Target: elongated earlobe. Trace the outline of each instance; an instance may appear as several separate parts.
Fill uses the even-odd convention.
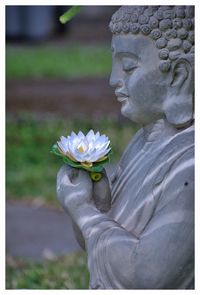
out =
[[[190,123],[193,119],[193,103],[192,105],[193,98],[191,94],[185,95],[181,94],[183,95],[177,96],[169,96],[171,97],[167,99],[167,101],[165,105],[165,114],[168,121],[169,122],[174,125],[178,128],[181,128],[190,124]]]
[[[181,60],[177,61],[172,71],[172,79],[169,90],[168,95],[164,103],[164,109],[167,120],[172,124],[179,128],[186,126],[193,120],[193,75],[192,68],[187,60]]]

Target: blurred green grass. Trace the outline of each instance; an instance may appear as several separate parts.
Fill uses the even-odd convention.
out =
[[[92,76],[99,77],[109,75],[111,70],[111,51],[109,46],[103,45],[63,45],[59,47],[51,45],[37,45],[33,46],[6,46],[6,79],[23,79],[32,78],[36,79],[45,78],[63,78],[94,77]]]
[[[39,262],[33,262],[28,260],[10,257],[10,256],[7,257],[6,280],[6,289],[88,289],[89,281],[89,274],[87,268],[87,261],[86,254],[82,252],[77,253],[59,257],[59,258],[52,260],[47,260]]]
[[[114,163],[119,160],[120,156],[128,142],[138,128],[131,123],[122,124],[106,118],[97,121],[93,121],[80,119],[65,121],[62,119],[47,120],[39,121],[29,114],[25,114],[17,119],[7,119],[6,130],[6,186],[8,198],[28,199],[32,199],[37,197],[48,203],[58,204],[55,197],[56,181],[56,174],[63,163],[61,159],[50,153],[51,146],[59,139],[61,135],[67,136],[72,130],[76,132],[80,130],[87,133],[91,128],[109,136],[111,143],[113,153],[111,157],[111,162]]]

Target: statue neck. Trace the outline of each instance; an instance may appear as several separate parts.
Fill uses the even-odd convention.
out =
[[[165,119],[159,119],[159,120],[155,122],[150,124],[143,127],[145,144],[146,143],[156,142],[160,141],[161,142],[164,140],[162,139],[167,139],[173,136],[181,130],[176,129],[173,125],[169,124],[167,120]]]

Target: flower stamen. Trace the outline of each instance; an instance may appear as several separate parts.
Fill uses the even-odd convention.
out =
[[[78,149],[80,153],[84,153],[85,152],[83,147],[81,146],[79,147],[78,148]]]
[[[86,167],[84,168],[89,168],[93,166],[93,163],[89,162],[81,162],[81,166]]]

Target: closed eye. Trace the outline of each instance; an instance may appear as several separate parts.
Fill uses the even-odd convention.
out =
[[[134,65],[135,66],[131,65],[133,66],[125,66],[127,67],[123,66],[123,71],[129,74],[130,74],[138,67]]]
[[[138,64],[134,59],[127,57],[123,57],[122,60],[122,67],[123,71],[129,74],[130,74],[137,68]]]

